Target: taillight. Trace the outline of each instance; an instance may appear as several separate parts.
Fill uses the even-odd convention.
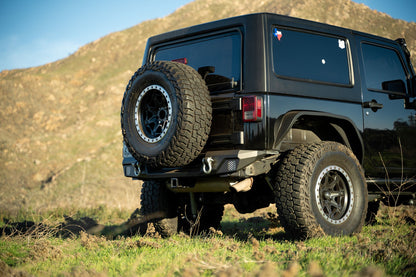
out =
[[[243,104],[243,121],[246,122],[250,122],[261,121],[263,116],[263,110],[262,97],[258,96],[247,96],[242,98]]]

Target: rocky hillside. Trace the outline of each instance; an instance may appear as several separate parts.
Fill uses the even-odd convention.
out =
[[[60,207],[92,207],[103,205],[125,209],[133,209],[137,203],[137,188],[139,184],[123,177],[121,162],[121,139],[119,112],[124,89],[130,77],[140,65],[146,41],[149,36],[179,28],[232,16],[265,11],[313,20],[363,31],[391,38],[405,37],[412,53],[416,58],[416,24],[394,19],[385,14],[374,11],[363,5],[347,0],[282,0],[278,1],[272,0],[253,1],[249,0],[196,0],[164,18],[147,21],[126,30],[108,35],[83,47],[69,57],[47,65],[23,70],[4,71],[0,73],[0,211],[13,213],[23,209],[44,210]]]

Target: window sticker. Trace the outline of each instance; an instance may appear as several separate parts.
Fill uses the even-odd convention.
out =
[[[348,53],[348,41],[342,37],[336,37],[329,35],[304,31],[300,30],[284,29],[286,27],[272,26],[270,31],[272,31],[272,55],[274,70],[277,76],[287,77],[305,80],[315,82],[322,82],[331,84],[350,85],[351,83]]]
[[[341,39],[338,39],[338,45],[340,49],[345,49],[345,41]]]
[[[283,35],[281,31],[280,31],[276,28],[274,28],[273,33],[276,38],[278,38],[279,42],[280,41]]]

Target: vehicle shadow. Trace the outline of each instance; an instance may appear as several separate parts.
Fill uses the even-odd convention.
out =
[[[79,235],[84,232],[92,235],[103,236],[109,239],[116,239],[119,237],[130,237],[138,235],[143,235],[140,231],[143,226],[149,224],[145,221],[133,215],[126,221],[120,224],[108,225],[101,224],[91,217],[83,217],[75,219],[69,216],[64,216],[64,221],[59,223],[54,224],[36,223],[32,221],[26,221],[14,222],[3,217],[3,227],[0,227],[0,236],[17,236],[19,235],[37,237],[46,236],[53,236],[65,238],[81,236]],[[221,230],[210,229],[210,231],[200,235],[204,236],[217,235],[235,238],[239,240],[248,240],[251,238],[262,239],[285,240],[289,239],[280,224],[276,216],[270,214],[264,217],[258,216],[243,218],[236,220],[223,220],[221,223]],[[155,235],[148,231],[147,235]]]
[[[64,216],[64,221],[55,225],[49,225],[42,223],[36,223],[32,221],[28,221],[14,222],[8,219],[3,219],[3,227],[0,227],[0,236],[16,236],[20,235],[36,237],[46,236],[47,235],[65,238],[78,236],[83,232],[94,235],[104,236],[110,239],[113,239],[119,236],[123,236],[126,237],[136,235],[139,231],[139,229],[143,222],[136,220],[129,220],[117,225],[104,225],[97,222],[96,220],[89,217],[84,217],[77,219],[75,219],[69,216]]]

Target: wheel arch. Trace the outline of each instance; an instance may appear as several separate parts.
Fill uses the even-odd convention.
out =
[[[281,116],[276,122],[274,126],[273,149],[282,150],[284,140],[287,136],[290,130],[296,129],[312,131],[321,141],[333,141],[341,143],[350,148],[362,165],[364,154],[364,146],[362,137],[354,122],[349,118],[329,113],[310,111],[291,111]]]

